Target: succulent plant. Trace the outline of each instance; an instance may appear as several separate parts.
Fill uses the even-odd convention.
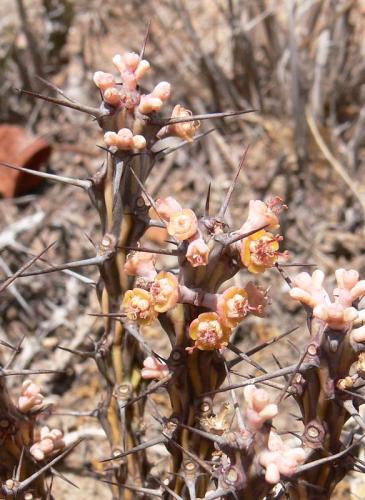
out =
[[[93,108],[29,92],[36,97],[89,114],[95,118],[104,135],[106,162],[90,179],[71,179],[52,174],[34,173],[56,182],[73,185],[86,191],[100,218],[101,232],[96,254],[91,258],[44,269],[46,273],[95,265],[101,273],[96,288],[104,324],[102,336],[95,342],[93,351],[82,355],[92,357],[97,365],[103,390],[96,414],[110,444],[110,457],[98,457],[105,466],[101,477],[110,482],[113,498],[132,498],[136,493],[145,498],[278,498],[287,494],[290,498],[329,498],[335,486],[355,465],[364,467],[357,458],[365,426],[357,408],[364,398],[360,391],[364,374],[365,329],[358,301],[365,295],[365,284],[355,270],[336,270],[337,287],[333,292],[333,302],[323,286],[324,274],[317,269],[312,275],[301,273],[291,279],[281,267],[289,254],[281,250],[280,213],[287,208],[278,196],[269,201],[251,200],[246,218],[232,228],[224,218],[246,155],[242,157],[235,176],[217,214],[210,213],[208,193],[204,214],[199,214],[172,197],[153,199],[146,187],[147,180],[158,159],[201,139],[198,125],[210,115],[195,115],[177,103],[169,118],[162,111],[170,102],[171,85],[161,81],[149,92],[142,91],[141,80],[151,67],[142,54],[128,53],[112,58],[118,75],[97,71],[93,81],[100,91],[101,107]],[[6,388],[6,376],[17,374],[3,367],[0,374],[1,493],[6,498],[48,498],[43,475],[75,446],[59,429],[38,428],[37,418],[46,411],[40,388],[29,379],[22,384],[16,404],[12,400]],[[240,351],[231,339],[234,331],[249,315],[264,316],[268,308],[268,291],[254,284],[270,268],[280,269],[289,284],[291,298],[305,305],[310,336],[298,362],[271,372],[250,358],[274,342],[263,343],[247,352]],[[149,396],[161,388],[167,394],[171,408],[170,416],[153,415],[160,427],[157,435],[145,441],[141,429]],[[275,429],[275,419],[280,417],[285,397],[294,398],[304,426],[303,434],[283,440]],[[153,351],[143,333],[143,327],[159,322],[171,350],[166,358]],[[164,444],[171,456],[165,476],[161,479],[151,473],[153,464],[146,450]],[[170,249],[149,248],[140,240],[150,227],[166,228]],[[159,269],[157,258],[160,253],[175,257],[177,266],[172,269]],[[231,378],[233,369],[239,365],[244,382],[233,384]],[[242,270],[240,286],[234,285],[229,281]],[[351,416],[356,424],[351,428],[344,426]],[[23,268],[21,276],[38,274]],[[247,367],[261,373],[253,378]],[[244,112],[214,114],[223,117]]]

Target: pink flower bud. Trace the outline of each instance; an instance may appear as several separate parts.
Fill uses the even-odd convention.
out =
[[[63,438],[63,433],[58,429],[53,429],[51,430],[46,426],[41,429],[40,434],[40,439],[31,446],[30,451],[31,455],[38,461],[43,460],[48,456],[56,451],[65,447],[65,444]]]
[[[32,410],[37,410],[41,408],[43,401],[43,396],[40,392],[40,387],[28,379],[23,382],[20,396],[18,399],[18,408],[22,413],[26,413]]]
[[[135,77],[138,82],[149,70],[150,68],[150,63],[146,60],[141,60],[138,65],[135,71]]]
[[[158,98],[162,101],[164,102],[169,99],[171,92],[171,87],[170,83],[164,81],[157,84],[154,89],[150,95]]]
[[[132,72],[134,72],[138,66],[140,61],[140,58],[138,54],[133,52],[127,52],[124,56],[123,58],[125,67]]]
[[[146,147],[147,143],[145,137],[141,135],[135,135],[133,138],[133,148],[139,150],[143,149]]]
[[[169,222],[172,213],[182,212],[182,208],[180,204],[172,197],[168,197],[164,198],[161,198],[157,199],[155,203],[158,214],[164,221]]]
[[[276,404],[270,403],[268,393],[263,389],[258,389],[253,385],[244,387],[244,394],[247,406],[245,417],[246,428],[252,431],[259,430],[265,422],[274,418],[278,413],[278,408]]]
[[[123,58],[119,53],[112,58],[112,61],[113,63],[120,72],[121,74],[125,69],[125,64]]]
[[[127,71],[124,71],[121,76],[122,76],[123,85],[123,89],[127,91],[131,92],[135,90],[137,85],[137,81],[135,76],[134,73],[131,73]]]
[[[331,301],[326,291],[323,287],[324,275],[323,271],[315,270],[311,276],[307,273],[300,273],[294,279],[295,287],[291,289],[290,293],[291,297],[302,302],[309,307],[313,309],[313,315],[317,318],[327,323],[329,327],[335,330],[340,330],[345,331],[349,329],[354,321],[358,318],[358,311],[352,305],[353,302],[365,295],[365,281],[359,281],[359,276],[357,272],[353,270],[347,271],[339,268],[336,272],[336,278],[338,286],[333,292],[334,302]]]
[[[154,379],[161,380],[168,376],[169,370],[165,363],[161,362],[154,357],[150,356],[144,359],[143,366],[145,367],[141,371],[141,375],[143,379]]]
[[[350,291],[351,295],[351,300],[354,302],[356,300],[360,299],[365,296],[365,280],[361,280],[353,286]]]
[[[269,226],[264,229],[276,229],[279,225],[278,214],[285,208],[287,208],[279,197],[275,197],[271,202],[265,203],[260,200],[250,200],[249,205],[248,216],[247,220],[243,225],[240,230],[243,233]]]
[[[104,134],[104,141],[109,147],[112,146],[117,146],[118,139],[118,135],[114,132],[109,131]]]
[[[291,476],[296,473],[298,465],[304,462],[306,457],[304,449],[300,447],[292,448],[287,447],[282,441],[280,437],[271,430],[269,437],[268,444],[268,449],[263,451],[259,455],[259,463],[266,469],[265,478],[268,483],[275,484],[279,482],[281,475],[287,476]]]
[[[133,134],[131,130],[127,128],[123,128],[118,131],[117,138],[117,145],[118,149],[122,150],[126,150],[133,149]]]
[[[344,269],[340,268],[335,271],[336,280],[339,288],[351,289],[352,288],[358,283],[359,279],[359,273],[355,270],[351,270],[347,271]]]
[[[154,97],[150,95],[143,95],[141,98],[140,103],[138,108],[141,113],[144,114],[149,114],[155,111],[159,111],[161,108],[163,104],[163,102],[160,98]]]
[[[112,106],[118,106],[121,101],[119,90],[115,87],[109,87],[111,88],[107,88],[103,94],[103,98],[106,103]]]
[[[360,343],[364,343],[365,341],[365,325],[358,328],[352,330],[351,335],[352,339],[356,342]]]
[[[113,75],[109,73],[105,73],[101,71],[98,71],[94,73],[93,80],[96,86],[103,92],[107,89],[115,86],[115,79]]]
[[[131,276],[140,276],[144,278],[149,281],[153,281],[157,273],[156,272],[155,265],[156,259],[156,255],[152,253],[142,252],[135,251],[129,254],[123,268],[126,273]]]
[[[187,259],[193,267],[205,266],[208,264],[209,254],[209,249],[205,242],[202,238],[198,238],[189,243],[186,255]]]

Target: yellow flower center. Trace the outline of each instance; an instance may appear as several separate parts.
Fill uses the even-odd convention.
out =
[[[235,294],[232,298],[227,301],[227,316],[230,318],[238,318],[246,315],[247,313],[247,302],[246,298],[239,294]]]

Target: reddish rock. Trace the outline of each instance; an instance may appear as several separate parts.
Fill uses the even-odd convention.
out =
[[[21,127],[6,124],[0,126],[0,162],[5,162],[15,166],[23,167],[36,170],[49,158],[51,151],[51,147],[46,140],[34,136]],[[0,165],[0,197],[9,198],[29,193],[43,182],[42,178],[23,173]]]

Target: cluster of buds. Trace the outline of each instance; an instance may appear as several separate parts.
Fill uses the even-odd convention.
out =
[[[35,411],[41,409],[43,402],[43,396],[41,393],[41,388],[30,380],[28,379],[23,382],[21,390],[21,395],[19,396],[17,405],[19,410],[23,413],[27,413],[31,411]]]
[[[39,440],[37,441],[31,446],[30,451],[31,455],[38,461],[42,461],[48,456],[64,448],[65,444],[63,439],[63,435],[62,431],[58,429],[53,429],[51,430],[45,426],[41,428],[40,433]]]
[[[116,133],[111,131],[104,133],[104,140],[108,147],[116,147],[118,150],[126,150],[124,151],[133,150],[141,150],[145,148],[147,143],[145,137],[142,135],[133,135],[133,133],[130,129],[126,128],[122,128]]]
[[[305,450],[301,447],[288,447],[282,440],[278,434],[271,430],[269,436],[267,447],[267,449],[259,453],[258,458],[260,465],[266,469],[265,478],[268,483],[273,484],[279,483],[282,475],[286,477],[290,477],[297,472],[297,467],[305,461],[306,457]]]
[[[245,413],[245,423],[248,430],[254,432],[261,429],[265,422],[269,421],[278,414],[278,406],[275,404],[270,402],[270,398],[268,392],[263,389],[258,389],[253,385],[244,387],[244,395],[247,407]]]
[[[365,295],[365,280],[359,281],[359,275],[357,271],[353,270],[338,269],[335,274],[337,285],[333,292],[334,301],[332,302],[327,292],[323,287],[324,273],[319,270],[314,271],[312,276],[304,272],[297,275],[294,280],[295,287],[290,290],[291,297],[301,302],[313,310],[313,316],[325,322],[332,330],[345,331],[351,329],[354,322],[359,316],[358,310],[354,307],[354,303]],[[365,328],[362,326],[352,331],[352,336],[355,341],[360,342],[365,342]]]
[[[161,82],[157,84],[151,93],[145,95],[138,92],[138,84],[142,78],[150,68],[149,62],[143,59],[136,53],[127,53],[123,56],[118,54],[113,57],[113,62],[120,73],[121,82],[117,82],[113,74],[98,71],[93,75],[94,82],[101,92],[105,103],[114,108],[124,108],[131,110],[138,108],[139,112],[145,115],[160,110],[164,103],[170,97],[171,87],[168,82]]]
[[[187,241],[188,245],[186,253],[186,258],[192,267],[204,266],[208,264],[209,252],[209,248],[200,233],[198,226],[198,219],[194,212],[190,209],[183,209],[179,203],[172,197],[168,197],[156,200],[156,209],[161,219],[166,222],[168,234],[180,242]]]
[[[260,200],[250,200],[249,207],[248,218],[239,231],[245,233],[255,232],[242,240],[240,244],[240,253],[242,264],[252,273],[261,273],[270,268],[277,262],[279,256],[287,257],[287,252],[279,253],[279,243],[282,239],[282,236],[273,234],[265,229],[277,229],[279,225],[278,215],[283,209],[287,208],[279,197],[275,197],[272,201],[265,203]]]
[[[263,315],[267,299],[266,294],[250,282],[245,288],[235,287],[230,287],[220,294],[205,294],[206,299],[203,302],[205,306],[211,305],[215,310],[214,312],[202,313],[191,323],[189,330],[189,336],[195,342],[193,347],[187,349],[190,353],[197,348],[200,350],[208,350],[223,349],[228,345],[229,339],[233,329],[237,327],[246,317],[250,313],[259,316]]]

